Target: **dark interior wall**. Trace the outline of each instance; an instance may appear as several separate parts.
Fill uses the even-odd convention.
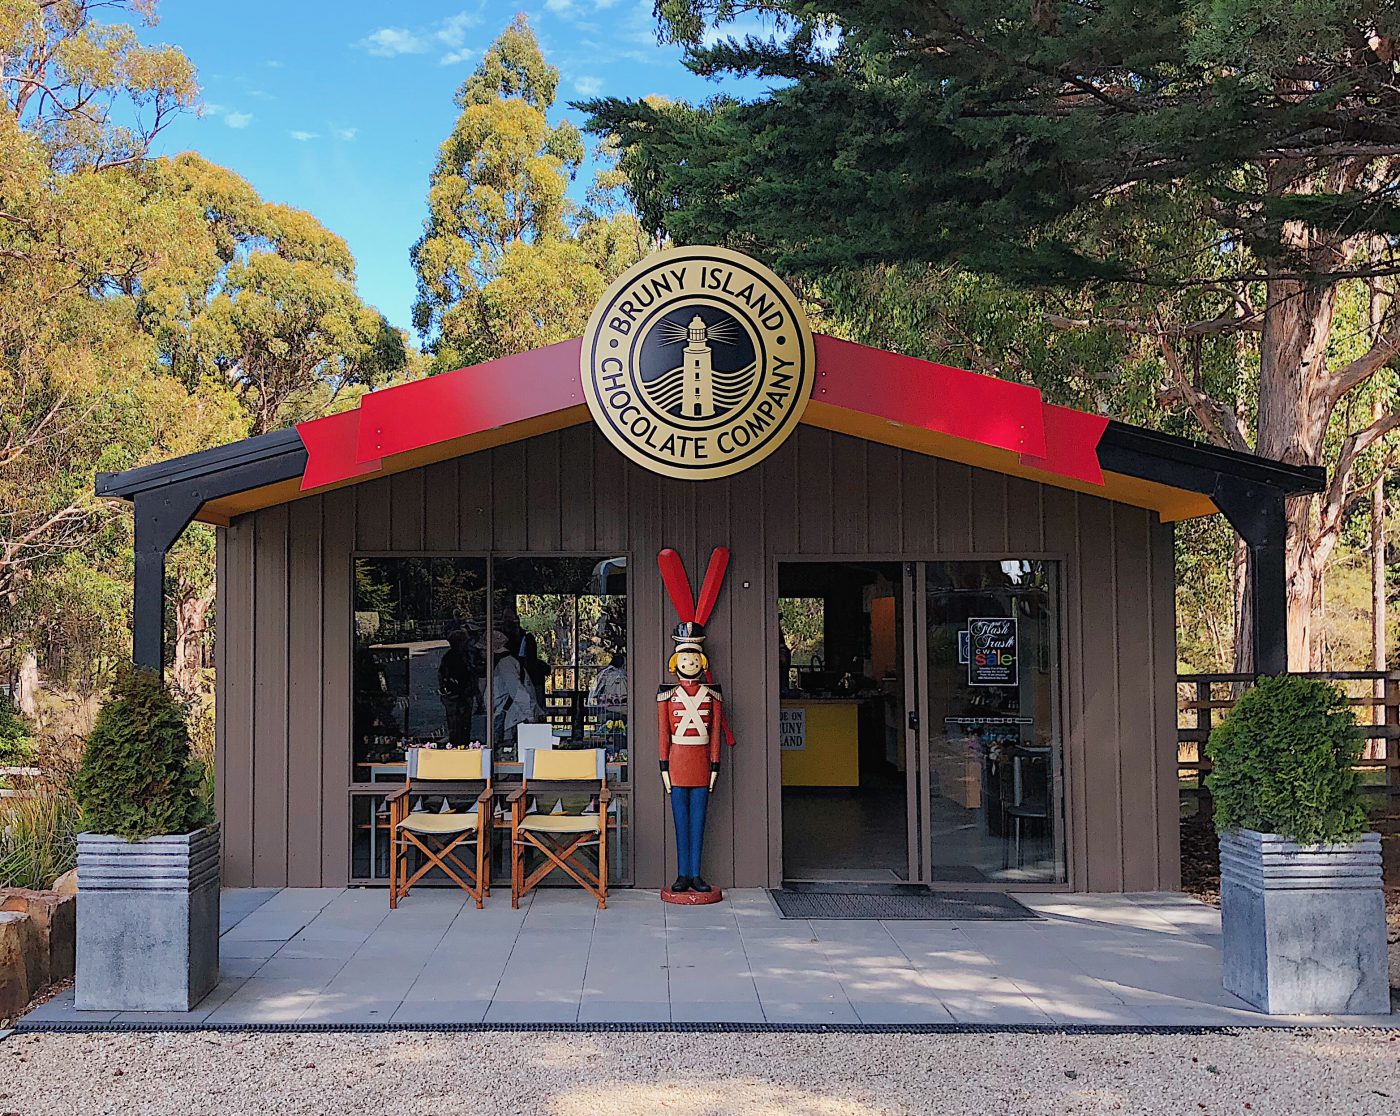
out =
[[[1066,813],[1071,886],[1080,890],[1146,890],[1178,887],[1172,529],[1145,511],[804,426],[762,465],[727,480],[698,483],[667,480],[630,465],[587,425],[252,513],[220,532],[218,646],[219,805],[224,828],[225,882],[233,886],[341,886],[348,877],[350,730],[350,560],[355,551],[616,553],[630,556],[629,601],[632,625],[634,878],[638,886],[656,887],[675,874],[674,846],[655,763],[648,702],[661,680],[673,617],[653,559],[663,545],[679,549],[697,583],[711,547],[731,546],[731,567],[709,630],[709,647],[736,731],[706,828],[705,874],[721,885],[762,886],[780,882],[781,835],[777,727],[777,561],[782,557],[984,558],[1037,556],[1063,558],[1063,650]]]

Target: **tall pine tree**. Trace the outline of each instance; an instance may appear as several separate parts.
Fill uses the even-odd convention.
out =
[[[1363,489],[1358,468],[1400,424],[1394,361],[1400,350],[1400,308],[1396,295],[1400,124],[1396,5],[1388,0],[1038,0],[1010,7],[973,0],[763,0],[779,29],[775,40],[712,40],[711,29],[754,7],[727,0],[658,0],[663,33],[690,46],[690,65],[702,74],[747,73],[776,80],[772,92],[749,102],[722,100],[700,107],[593,101],[591,126],[621,137],[645,222],[681,241],[720,241],[757,251],[785,270],[819,276],[866,266],[955,264],[1028,288],[1088,285],[1114,304],[1086,320],[1060,314],[1056,328],[1107,327],[1150,342],[1159,352],[1157,398],[1219,444],[1329,468],[1330,486],[1320,498],[1294,500],[1289,511],[1290,662],[1298,670],[1316,662],[1311,628],[1321,600],[1321,575],[1348,508]],[[1235,343],[1258,371],[1218,385],[1199,375],[1201,345]],[[1364,321],[1347,312],[1347,303],[1371,306]],[[1247,664],[1252,650],[1241,640],[1237,660]]]

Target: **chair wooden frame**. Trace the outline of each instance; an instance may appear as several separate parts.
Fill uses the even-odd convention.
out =
[[[385,799],[390,807],[391,854],[390,859],[390,909],[396,909],[400,899],[407,896],[412,886],[434,868],[438,868],[473,899],[479,910],[490,895],[492,824],[494,791],[489,779],[475,801],[477,827],[444,834],[418,833],[404,825],[410,815],[409,800],[412,794],[453,794],[453,785],[439,780],[408,781]],[[464,864],[458,855],[459,846],[475,841],[475,865]],[[408,853],[414,847],[422,854],[423,862],[412,875],[408,875]]]
[[[606,908],[608,885],[608,866],[607,843],[611,795],[604,775],[600,780],[540,779],[534,780],[551,788],[574,784],[598,795],[597,828],[557,834],[559,840],[552,840],[552,833],[521,828],[526,818],[526,802],[531,793],[540,794],[540,788],[530,789],[531,780],[527,778],[507,798],[511,823],[511,866],[512,908],[518,908],[520,900],[556,871],[562,871],[595,897],[600,910]],[[525,854],[532,847],[544,855],[546,861],[527,876],[525,872]],[[585,850],[597,846],[597,872],[591,872],[581,858]]]

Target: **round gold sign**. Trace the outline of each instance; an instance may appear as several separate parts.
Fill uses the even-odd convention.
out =
[[[766,267],[739,253],[715,247],[684,247],[661,251],[640,262],[613,283],[593,312],[583,338],[581,361],[582,383],[591,414],[610,442],[635,463],[665,476],[705,480],[734,474],[759,462],[779,447],[799,422],[812,391],[815,363],[812,336],[801,306],[786,285]]]

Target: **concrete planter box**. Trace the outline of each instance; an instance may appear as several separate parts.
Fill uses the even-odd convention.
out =
[[[1390,1012],[1380,836],[1371,832],[1347,844],[1302,846],[1275,834],[1241,830],[1220,834],[1224,988],[1269,1014],[1377,1014]]]
[[[189,1011],[218,983],[219,889],[219,827],[215,825],[184,835],[158,836],[132,843],[120,837],[85,833],[78,836],[78,903],[75,1005],[79,1010],[134,1011]]]

